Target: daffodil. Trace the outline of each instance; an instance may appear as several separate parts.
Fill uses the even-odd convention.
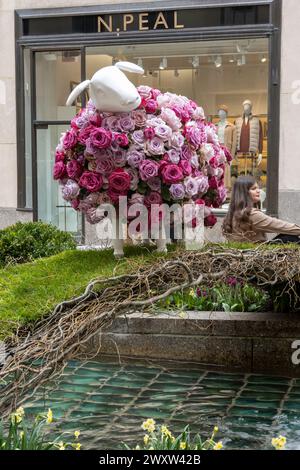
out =
[[[74,434],[75,438],[78,439],[80,435],[80,431],[78,430],[79,431],[75,431]]]
[[[195,290],[191,288],[189,292],[189,296],[194,297],[192,298],[196,297],[196,295]]]
[[[282,450],[285,448],[286,442],[286,438],[284,436],[280,436],[277,438],[273,438],[272,441],[272,446],[277,450]]]
[[[65,450],[65,444],[61,441],[59,442],[58,443],[58,450]]]
[[[15,412],[11,414],[11,420],[13,424],[20,424],[22,421],[25,414],[24,408],[22,407],[18,407]]]
[[[147,419],[147,420],[143,422],[141,426],[143,430],[150,432],[154,432],[155,428],[155,424],[156,424],[155,420],[151,419]]]
[[[75,450],[77,450],[77,451],[81,449],[81,444],[80,443],[76,443],[74,446]]]
[[[186,442],[180,442],[180,449],[184,450],[185,448],[186,450],[186,445],[187,447]]]
[[[162,427],[161,425],[161,433],[167,437],[172,438],[172,434],[167,427],[168,426],[163,425]]]
[[[47,414],[47,424],[51,424],[53,420],[53,414],[51,409],[49,407]]]
[[[147,434],[145,435],[144,436],[144,444],[147,445],[149,441],[149,435]]]
[[[213,449],[216,450],[221,450],[223,447],[222,441],[220,441],[214,445]]]
[[[25,412],[23,407],[19,407],[18,409],[17,407],[16,414],[17,414],[21,416],[22,418],[25,414]]]
[[[180,311],[178,314],[178,316],[182,318],[186,318],[187,317],[187,313],[183,311]]]

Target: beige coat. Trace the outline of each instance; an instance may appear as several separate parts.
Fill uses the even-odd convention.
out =
[[[279,219],[272,217],[268,216],[258,209],[252,208],[250,215],[250,220],[252,224],[252,231],[248,233],[241,233],[234,225],[232,234],[228,234],[227,238],[232,241],[247,242],[263,242],[267,241],[266,233],[275,233],[282,234],[295,235],[300,237],[300,225],[283,221]]]
[[[224,143],[225,147],[229,150],[232,156],[232,158],[234,158],[236,153],[237,139],[237,130],[235,125],[229,122],[228,121],[225,128],[224,137]],[[226,165],[225,171],[224,180],[225,187],[229,190],[231,189],[231,175],[230,166]]]

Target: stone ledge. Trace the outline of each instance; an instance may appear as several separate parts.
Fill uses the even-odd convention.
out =
[[[195,362],[204,366],[216,368],[224,370],[285,375],[293,377],[300,377],[300,366],[293,365],[291,358],[293,353],[292,344],[295,340],[300,340],[300,316],[294,314],[252,313],[196,312],[186,312],[187,318],[182,318],[176,315],[162,313],[157,315],[142,313],[136,313],[117,318],[109,329],[101,331],[83,348],[84,352],[95,352],[99,350],[99,355],[107,355],[126,356],[140,358]]]
[[[146,334],[166,334],[193,335],[205,334],[205,335],[237,337],[243,336],[272,337],[289,337],[297,335],[300,340],[300,315],[294,314],[256,313],[194,312],[185,312],[186,317],[182,318],[177,314],[161,313],[157,314],[141,313],[135,313],[125,316],[117,317],[109,331],[116,333],[120,333],[133,334],[137,333]]]

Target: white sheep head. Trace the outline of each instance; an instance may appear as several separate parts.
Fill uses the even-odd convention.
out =
[[[71,106],[75,100],[85,89],[89,87],[91,99],[97,110],[104,112],[129,112],[137,108],[141,102],[141,98],[132,82],[131,83],[122,70],[141,74],[145,71],[136,64],[122,61],[112,66],[107,66],[97,71],[93,76],[91,80],[86,80],[75,87],[69,96],[66,105]]]

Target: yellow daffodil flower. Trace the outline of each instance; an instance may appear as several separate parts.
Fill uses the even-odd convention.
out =
[[[223,447],[223,445],[221,441],[220,441],[214,445],[213,449],[216,450],[221,450]]]
[[[149,436],[147,433],[144,437],[144,444],[147,445],[149,441]]]
[[[154,432],[155,428],[155,424],[156,424],[155,420],[151,419],[147,419],[147,420],[143,422],[141,426],[143,430],[150,432]]]
[[[186,442],[180,442],[180,449],[184,450],[185,448],[186,450],[186,445],[187,447]]]
[[[80,431],[78,430],[79,431],[75,431],[74,434],[75,438],[78,439],[80,435]]]
[[[49,407],[47,414],[47,424],[51,424],[53,420],[53,414],[51,409]]]

